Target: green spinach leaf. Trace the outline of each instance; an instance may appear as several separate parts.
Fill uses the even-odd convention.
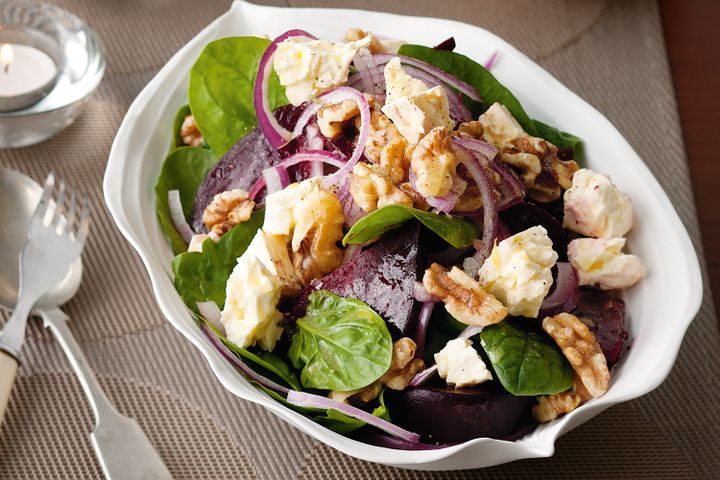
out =
[[[419,220],[422,224],[456,248],[468,247],[479,235],[478,227],[473,223],[461,218],[448,216],[399,205],[388,205],[370,213],[356,222],[343,239],[343,245],[365,243],[391,230],[398,228],[413,218]]]
[[[204,242],[202,252],[184,252],[174,258],[172,262],[176,289],[186,304],[192,311],[197,312],[196,302],[213,301],[222,309],[225,302],[226,283],[236,263],[238,257],[244,253],[258,229],[262,226],[265,211],[255,211],[247,222],[238,225],[222,236],[217,243],[209,239]]]
[[[155,187],[156,201],[156,211],[162,228],[169,239],[174,252],[178,254],[187,250],[187,246],[175,227],[171,219],[168,203],[168,191],[175,190],[179,191],[184,213],[187,218],[191,215],[196,194],[207,173],[217,161],[210,150],[194,147],[182,147],[174,150],[166,157]]]
[[[481,344],[489,359],[496,376],[507,391],[516,396],[550,395],[562,392],[572,387],[573,381],[573,368],[556,346],[539,334],[520,328],[516,322],[506,320],[498,324],[485,327],[480,334]]]
[[[372,414],[375,416],[385,420],[391,423],[391,418],[388,410],[385,404],[384,395],[385,389],[383,389],[378,399],[379,403],[377,407],[373,410]]]
[[[531,119],[524,110],[518,99],[487,70],[480,64],[461,54],[449,51],[435,49],[419,45],[405,44],[399,50],[399,54],[423,60],[468,83],[476,89],[483,99],[487,107],[496,102],[504,104],[528,134],[546,139],[560,148],[569,147],[576,147],[581,141],[578,137],[560,131],[541,122]]]
[[[384,320],[366,304],[356,299],[341,297],[331,292],[323,290],[311,293],[305,317],[297,321],[297,331],[293,336],[288,355],[295,368],[301,369],[301,382],[303,387],[342,391],[348,391],[365,387],[382,376],[390,366],[392,354],[392,340]]]
[[[253,103],[253,89],[259,61],[270,41],[266,39],[255,37],[225,37],[207,44],[191,69],[188,94],[190,108],[204,138],[218,157],[222,156],[241,138],[257,124]],[[287,100],[274,70],[269,79],[269,102],[272,109],[287,104]]]

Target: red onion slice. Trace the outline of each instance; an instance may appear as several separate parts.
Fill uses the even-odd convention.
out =
[[[350,193],[349,186],[350,188],[350,179],[345,178],[340,185],[336,193],[336,195],[341,202],[345,223],[348,227],[352,227],[359,219],[366,215],[366,214],[355,202]]]
[[[304,392],[289,390],[287,396],[288,403],[301,407],[329,409],[336,410],[344,414],[365,422],[368,424],[380,429],[393,436],[409,442],[416,443],[420,442],[420,435],[402,428],[356,407],[324,397]]]
[[[497,62],[498,57],[499,53],[499,50],[495,50],[486,61],[484,65],[483,65],[485,69],[489,71],[494,67]]]
[[[274,39],[265,51],[259,62],[257,75],[254,86],[253,97],[253,103],[259,125],[269,144],[276,149],[283,145],[293,138],[292,133],[280,125],[270,107],[268,98],[269,78],[273,68],[273,61],[279,43],[283,42],[289,38],[298,36],[313,39],[317,38],[302,30],[295,29],[286,32]]]
[[[354,59],[353,62],[359,73],[367,92],[373,94],[377,94],[384,93],[384,83],[382,74],[375,62],[374,57],[366,47],[359,49],[359,50]]]
[[[423,303],[434,302],[439,302],[440,299],[428,292],[424,285],[421,281],[415,281],[413,288],[413,298],[419,302]]]
[[[213,301],[207,301],[203,302],[196,302],[196,305],[201,316],[210,324],[215,328],[224,334],[225,328],[221,321],[221,311],[217,304]]]
[[[469,84],[426,62],[413,58],[400,55],[386,54],[374,54],[373,56],[377,65],[383,65],[387,63],[391,60],[396,57],[400,58],[401,63],[410,66],[416,67],[436,77],[444,83],[452,87],[461,92],[473,100],[479,102],[483,101],[475,88]]]
[[[436,304],[436,301],[428,301],[423,303],[418,319],[415,334],[415,338],[414,340],[416,345],[415,358],[421,358],[423,357],[426,340],[427,330],[429,322]]]
[[[263,170],[262,175],[264,179],[268,194],[274,193],[283,189],[290,184],[289,176],[287,170],[281,165],[277,165]]]
[[[487,158],[488,162],[492,160],[497,156],[498,152],[497,148],[490,144],[481,140],[473,138],[458,136],[452,138],[453,142],[467,149],[480,154]]]
[[[202,325],[202,331],[208,338],[219,353],[250,380],[270,390],[282,395],[287,395],[291,390],[258,373],[242,361],[234,354],[227,347],[211,330],[208,326]]]
[[[179,190],[170,190],[168,193],[168,205],[171,219],[175,228],[182,238],[185,243],[189,244],[192,237],[195,233],[188,223],[184,213],[180,196]]]
[[[571,264],[567,262],[557,262],[557,277],[553,292],[544,299],[541,305],[538,317],[539,319],[563,312],[570,312],[576,308],[579,300],[579,283],[577,274]]]

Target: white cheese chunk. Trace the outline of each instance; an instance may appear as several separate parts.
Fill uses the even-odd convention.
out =
[[[622,237],[632,228],[634,217],[630,198],[618,190],[608,176],[596,173],[588,169],[581,169],[574,173],[572,180],[572,186],[564,193],[564,227],[587,236],[602,238]]]
[[[502,150],[505,145],[511,141],[518,138],[524,138],[529,136],[505,106],[496,102],[478,118],[483,127],[483,139],[487,142]]]
[[[510,315],[534,318],[538,315],[540,307],[553,282],[551,270],[559,257],[553,249],[551,240],[542,226],[535,226],[508,238],[495,245],[490,255],[484,262],[479,272],[480,285],[504,304],[507,308]]]
[[[476,385],[492,379],[492,375],[481,358],[476,350],[472,346],[472,342],[468,339],[458,338],[449,341],[443,349],[434,355],[435,360],[438,368],[438,373],[441,378],[445,379],[448,384],[460,388]]]
[[[226,301],[221,317],[221,321],[225,327],[228,339],[240,347],[244,348],[256,345],[263,350],[272,351],[281,335],[282,329],[279,324],[283,316],[276,307],[281,295],[282,284],[279,278],[271,273],[254,254],[246,252],[239,259],[228,280],[226,288]]]
[[[625,288],[634,284],[646,275],[646,269],[641,259],[637,256],[622,253],[626,240],[622,238],[599,239],[591,238],[583,238],[571,241],[568,246],[568,256],[571,263],[577,272],[580,285],[596,285],[605,290]]]
[[[400,59],[396,57],[386,64],[384,71],[387,96],[381,111],[392,121],[403,136],[411,144],[415,144],[432,129],[438,127],[443,127],[450,130],[455,126],[449,115],[449,107],[446,93],[443,87],[437,86],[429,88],[421,81],[413,78],[404,71],[400,63]]]
[[[325,91],[345,83],[348,77],[350,64],[360,48],[367,47],[373,38],[368,37],[347,43],[308,39],[304,37],[292,37],[278,44],[274,59],[274,68],[278,74],[281,85],[286,86],[286,96],[293,105],[298,106]]]

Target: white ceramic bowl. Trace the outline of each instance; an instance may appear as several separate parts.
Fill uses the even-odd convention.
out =
[[[702,287],[697,257],[688,236],[671,203],[644,163],[606,118],[512,46],[486,30],[453,21],[347,10],[266,8],[238,0],[226,14],[216,20],[179,51],[136,98],[120,128],[111,151],[104,182],[105,200],[120,230],[139,253],[149,273],[157,300],[166,318],[200,350],[223,385],[237,396],[263,405],[279,417],[317,439],[349,455],[369,461],[403,467],[432,470],[478,468],[525,458],[552,456],[555,439],[613,405],[649,393],[665,379],[673,365],[684,334],[700,306]],[[611,175],[617,185],[632,197],[638,221],[628,241],[630,251],[643,257],[650,275],[626,293],[627,325],[634,344],[615,370],[609,391],[558,420],[541,426],[520,441],[512,442],[483,438],[441,450],[419,451],[400,451],[363,444],[335,433],[290,410],[255,389],[217,353],[199,329],[174,288],[170,266],[172,252],[156,220],[153,187],[169,145],[173,115],[185,101],[189,70],[205,44],[217,38],[235,35],[277,35],[291,28],[302,28],[322,38],[341,38],[347,27],[356,26],[429,46],[454,35],[461,52],[481,62],[497,49],[502,53],[502,60],[492,72],[517,95],[531,116],[584,138],[587,166]]]

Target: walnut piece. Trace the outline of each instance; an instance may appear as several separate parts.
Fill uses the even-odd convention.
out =
[[[481,122],[476,120],[465,122],[461,123],[457,126],[455,131],[451,132],[451,135],[455,135],[457,136],[478,139],[482,139],[484,130]]]
[[[186,115],[180,129],[180,135],[184,145],[196,147],[202,146],[204,143],[204,139],[194,119],[193,115]]]
[[[322,134],[329,139],[334,139],[342,133],[343,123],[348,121],[360,115],[360,111],[356,101],[352,99],[348,99],[341,102],[324,105],[319,110],[317,114],[317,123]],[[374,103],[374,97],[368,94],[363,94],[371,107]]]
[[[345,40],[348,42],[361,40],[369,35],[371,38],[371,42],[368,48],[371,53],[385,53],[385,48],[377,37],[371,33],[362,30],[357,28],[348,28],[345,32]]]
[[[538,399],[538,404],[532,407],[532,415],[539,423],[545,423],[555,419],[562,414],[569,413],[580,405],[582,399],[573,389],[553,395],[541,396]]]
[[[379,111],[372,110],[371,115],[369,129],[369,135],[366,142],[364,154],[372,163],[380,163],[383,150],[385,146],[396,141],[401,141],[403,145],[407,145],[406,141],[395,126],[388,117]]]
[[[586,389],[590,397],[597,397],[603,395],[608,389],[610,376],[605,357],[598,341],[585,324],[572,314],[562,313],[554,316],[545,318],[542,322],[542,327],[555,341],[574,369],[580,382],[575,382]]]
[[[366,403],[372,400],[378,396],[384,386],[393,390],[404,390],[409,384],[416,374],[425,368],[424,360],[418,358],[414,358],[416,347],[415,342],[409,338],[403,337],[394,343],[391,364],[387,372],[380,378],[368,386],[361,389],[351,396],[351,400],[358,400]]]
[[[221,236],[235,226],[249,220],[255,205],[253,201],[249,199],[249,193],[240,189],[234,189],[217,194],[206,208],[203,214],[202,221],[211,233],[218,237]]]
[[[550,202],[559,198],[562,190],[570,187],[572,176],[579,166],[573,161],[561,161],[557,155],[557,147],[544,139],[530,136],[515,119],[506,107],[499,103],[495,103],[484,113],[480,116],[479,120],[483,127],[483,139],[497,148],[502,161],[514,167],[519,171],[521,177],[528,187],[528,194],[531,198],[540,202]]]
[[[438,197],[446,195],[452,190],[458,162],[452,150],[451,139],[446,129],[442,127],[436,127],[421,139],[412,151],[411,157],[411,168],[416,177],[415,188],[419,193],[426,197]]]
[[[423,284],[429,293],[441,299],[449,313],[459,321],[467,325],[480,326],[485,326],[498,323],[506,317],[508,311],[504,305],[493,296],[482,289],[479,283],[475,281],[459,268],[454,267],[449,272],[439,264],[433,263],[425,272],[423,279]]]
[[[351,178],[350,189],[350,193],[355,203],[366,212],[371,212],[386,205],[397,204],[412,207],[413,203],[410,197],[367,164],[363,162],[358,162],[353,168],[353,174]]]
[[[309,193],[299,202],[295,206],[293,213],[296,219],[296,223],[291,244],[294,267],[306,285],[312,280],[320,278],[340,266],[343,256],[343,252],[336,244],[344,237],[342,228],[344,221],[341,204],[334,194],[323,190],[317,190]]]

